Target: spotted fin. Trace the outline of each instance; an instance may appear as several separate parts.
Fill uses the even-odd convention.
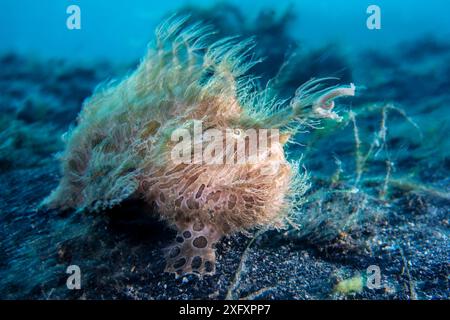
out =
[[[184,225],[180,230],[174,243],[166,249],[166,265],[165,272],[174,273],[178,275],[187,274],[210,275],[215,274],[215,266],[216,258],[214,245],[222,236],[210,225],[206,225],[197,221],[193,223]]]

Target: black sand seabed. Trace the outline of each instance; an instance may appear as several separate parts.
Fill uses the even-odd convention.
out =
[[[383,158],[373,160],[365,174],[367,178],[360,189],[347,192],[354,178],[355,149],[350,122],[333,132],[333,139],[326,139],[329,131],[307,138],[306,147],[293,146],[290,153],[293,158],[304,153],[305,165],[312,177],[311,201],[301,210],[304,215],[321,213],[320,222],[312,223],[303,231],[269,231],[229,237],[218,245],[217,274],[200,279],[194,275],[178,277],[164,273],[163,248],[172,241],[174,233],[149,215],[140,202],[130,202],[101,215],[96,214],[37,210],[38,205],[58,183],[59,165],[52,155],[63,147],[59,137],[74,121],[82,102],[98,83],[114,76],[122,76],[131,66],[119,67],[105,63],[77,64],[56,60],[47,61],[9,54],[0,58],[1,121],[0,164],[0,299],[216,299],[449,299],[449,194],[448,107],[450,100],[449,51],[445,44],[432,46],[417,43],[395,55],[384,56],[371,52],[350,67],[352,80],[366,84],[367,89],[351,103],[358,113],[357,105],[364,106],[395,101],[417,124],[419,131],[401,114],[393,112],[388,129],[388,142],[395,165],[387,194],[380,194],[386,173]],[[369,289],[366,285],[358,292],[344,292],[335,289],[340,281],[359,275],[365,284],[366,269],[371,265],[379,266],[381,273],[381,288]],[[370,110],[359,113],[358,125],[370,144],[372,134],[379,125],[379,112],[373,115]],[[66,289],[66,267],[73,264],[79,265],[82,271],[82,290]],[[339,224],[336,220],[346,219],[356,211],[359,217],[350,227]],[[337,181],[331,178],[336,169],[335,158],[343,162],[341,177]],[[335,69],[336,64],[320,66],[322,72]],[[284,88],[297,81],[289,78]]]

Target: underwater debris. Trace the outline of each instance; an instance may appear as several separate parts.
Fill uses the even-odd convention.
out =
[[[172,17],[161,24],[156,31],[156,40],[135,72],[120,82],[99,88],[84,104],[76,127],[65,136],[66,147],[61,157],[63,174],[59,185],[42,204],[52,208],[99,211],[111,208],[130,198],[140,198],[156,206],[159,217],[178,231],[175,243],[167,249],[167,271],[177,273],[213,274],[215,270],[215,243],[225,235],[254,228],[282,228],[304,200],[303,195],[308,187],[307,174],[301,172],[298,162],[289,162],[285,157],[284,146],[290,135],[322,118],[339,119],[333,111],[335,97],[354,95],[354,85],[338,87],[324,88],[321,79],[311,80],[297,90],[296,95],[288,105],[269,96],[264,90],[258,92],[254,86],[255,78],[243,75],[259,61],[252,57],[253,40],[240,41],[233,37],[222,39],[210,44],[207,39],[212,30],[203,24],[186,25],[187,17]],[[172,138],[177,130],[195,131],[194,121],[202,121],[204,128],[224,132],[233,127],[235,134],[231,137],[236,145],[251,149],[244,130],[276,129],[280,131],[280,140],[271,135],[263,155],[254,162],[209,164],[195,162],[177,163],[171,155],[176,142]],[[223,141],[208,141],[206,149],[216,146]],[[194,139],[193,153],[188,157],[194,161],[197,144]],[[235,155],[238,150],[232,149],[221,155]]]
[[[338,282],[334,288],[334,292],[344,295],[359,293],[363,291],[364,283],[364,277],[361,275],[354,275],[356,276]]]

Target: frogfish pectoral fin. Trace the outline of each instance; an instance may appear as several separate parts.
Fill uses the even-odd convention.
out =
[[[210,275],[215,274],[215,268],[216,256],[214,247],[217,242],[223,236],[211,225],[206,225],[198,221],[191,223],[185,224],[180,228],[175,241],[172,245],[167,248],[166,253],[166,265],[165,272],[174,273],[178,275],[187,274]]]

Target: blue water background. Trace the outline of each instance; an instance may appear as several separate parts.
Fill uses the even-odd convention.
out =
[[[212,6],[216,1],[199,0],[195,1],[172,0],[168,1],[139,0],[1,0],[0,5],[0,52],[10,51],[46,57],[60,57],[77,59],[104,58],[117,61],[135,59],[143,55],[147,44],[152,38],[154,27],[168,11],[173,11],[185,4],[192,4],[200,6]],[[446,0],[369,0],[276,0],[232,0],[228,2],[239,5],[248,16],[255,17],[261,8],[275,8],[281,12],[292,3],[298,15],[297,22],[292,25],[290,32],[306,46],[316,47],[331,42],[338,43],[350,53],[370,47],[383,50],[399,43],[429,35],[444,39],[450,39],[450,2]],[[80,5],[82,17],[82,30],[68,30],[66,26],[66,8],[72,4]],[[382,15],[382,30],[368,30],[366,26],[367,15],[366,10],[371,3],[380,6]]]

